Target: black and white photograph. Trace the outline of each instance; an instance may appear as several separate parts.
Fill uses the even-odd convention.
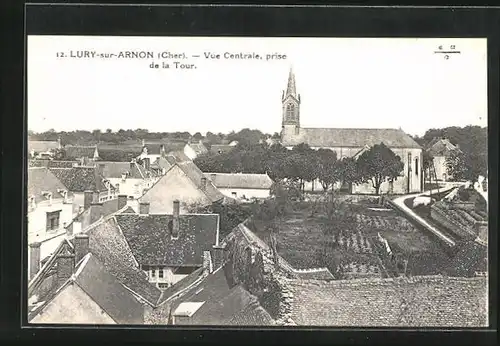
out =
[[[488,91],[486,38],[431,38],[122,36],[28,35],[26,60],[27,174],[26,276],[29,324],[200,326],[313,327],[481,328],[489,326],[488,275]]]

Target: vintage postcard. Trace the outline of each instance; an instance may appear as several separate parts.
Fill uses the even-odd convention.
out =
[[[339,38],[44,36],[29,35],[27,39],[27,69],[28,185],[27,189],[28,323],[233,326],[420,327],[488,327],[488,252],[487,39],[437,38]]]

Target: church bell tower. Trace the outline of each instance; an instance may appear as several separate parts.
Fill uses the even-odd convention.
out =
[[[285,136],[287,137],[291,136],[298,135],[300,131],[300,96],[301,95],[297,94],[296,87],[295,76],[292,68],[290,68],[288,80],[287,87],[282,93],[282,131],[281,133],[282,141]]]

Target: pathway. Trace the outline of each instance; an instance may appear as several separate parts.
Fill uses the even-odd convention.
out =
[[[444,187],[437,189],[414,194],[405,195],[388,202],[392,205],[405,214],[409,218],[413,220],[434,234],[448,245],[452,247],[456,245],[455,241],[443,233],[420,216],[405,204],[406,200],[416,197],[425,196],[430,196],[430,195],[438,192],[451,191],[455,187],[454,184],[448,184],[446,183]]]

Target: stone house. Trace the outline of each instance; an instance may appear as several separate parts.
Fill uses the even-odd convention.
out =
[[[452,144],[448,139],[444,138],[435,138],[427,147],[426,151],[433,157],[433,167],[428,168],[426,175],[426,177],[430,178],[434,181],[447,181],[453,178],[448,172],[446,161],[452,154],[457,152],[461,152],[458,146]]]
[[[149,214],[149,203],[140,203],[139,214],[133,213],[124,213],[115,216],[116,221],[126,240],[140,268],[147,273],[150,282],[158,285],[158,287],[164,289],[174,284],[201,267],[205,256],[204,252],[208,251],[208,258],[211,262],[210,252],[219,244],[219,214],[180,214],[180,201],[173,201],[173,214]]]
[[[216,202],[223,202],[225,197],[201,171],[192,161],[186,161],[184,162],[175,162],[169,170],[148,190],[135,202],[134,210],[138,211],[140,203],[147,202],[150,206],[149,212],[152,214],[172,214],[173,210],[172,208],[174,200],[180,200],[182,213],[189,211],[190,205],[206,206]]]
[[[231,173],[204,173],[205,177],[211,181],[222,194],[233,199],[238,200],[263,199],[270,197],[270,191],[274,181],[266,174]]]
[[[149,158],[144,158],[141,164],[134,159],[130,162],[107,162],[99,161],[98,165],[102,167],[101,169],[103,177],[109,181],[115,188],[117,194],[126,195],[131,199],[137,198],[143,195],[144,191],[153,186],[160,177],[151,167]]]
[[[206,154],[209,152],[208,150],[203,143],[201,139],[198,143],[196,143],[188,142],[184,147],[183,151],[186,156],[190,158],[189,159],[193,160],[199,156],[202,155]]]

